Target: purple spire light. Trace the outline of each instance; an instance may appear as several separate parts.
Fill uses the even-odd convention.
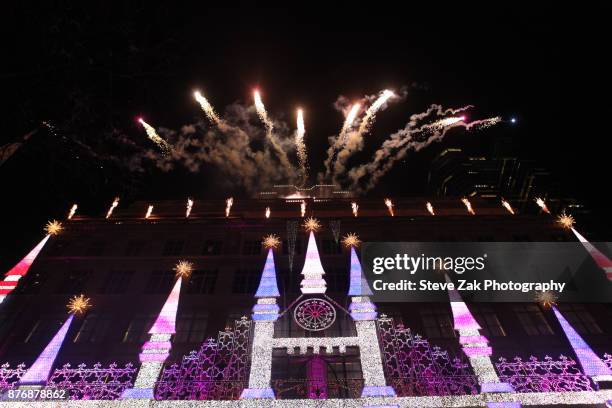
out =
[[[273,249],[269,248],[265,264],[260,281],[258,288],[255,295],[255,298],[262,298],[279,297],[280,295],[277,284],[277,279],[276,275],[274,258],[273,253]]]
[[[154,324],[148,332],[150,334],[175,334],[176,318],[179,302],[182,278],[178,278],[173,288],[159,314]]]
[[[348,295],[351,296],[372,296],[373,294],[363,274],[362,268],[354,247],[351,246],[350,271],[350,283]]]

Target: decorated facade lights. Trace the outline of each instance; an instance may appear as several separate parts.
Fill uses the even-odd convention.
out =
[[[304,221],[303,226],[309,234],[309,238],[307,246],[305,262],[301,273],[303,278],[300,284],[302,294],[324,294],[326,290],[326,283],[323,277],[325,273],[321,263],[314,233],[318,231],[321,227],[321,225],[317,219],[310,217]]]
[[[459,334],[459,341],[463,350],[468,358],[476,376],[482,392],[514,392],[513,388],[510,383],[501,382],[491,360],[492,349],[489,345],[488,339],[480,334],[481,328],[462,299],[459,293],[456,289],[449,289],[448,292],[454,324],[454,328]],[[445,272],[445,279],[448,284],[453,283]]]
[[[266,207],[265,212],[265,218],[268,219],[270,218],[271,212],[270,207]]]
[[[356,202],[352,202],[351,204],[352,212],[354,217],[358,217],[358,212],[359,206]]]
[[[118,206],[119,202],[119,197],[116,197],[112,203],[107,213],[105,218],[108,219],[110,218],[115,208]]]
[[[274,331],[274,322],[279,318],[279,308],[277,304],[277,298],[281,295],[278,289],[274,258],[274,250],[280,246],[280,239],[275,235],[271,234],[262,238],[262,244],[268,251],[267,257],[255,296],[257,301],[252,310],[252,318],[254,322],[253,341],[251,356],[251,365],[248,386],[242,392],[240,399],[271,399],[275,398],[274,392],[270,386],[272,362],[272,348],[270,344],[272,340]]]
[[[41,388],[46,385],[54,363],[61,348],[69,329],[75,316],[84,314],[91,306],[90,300],[82,295],[72,297],[67,305],[69,316],[45,348],[30,367],[19,380],[19,388]]]
[[[393,217],[394,215],[394,208],[393,210],[394,205],[390,198],[385,198],[384,202],[387,208],[390,215],[391,216]]]
[[[512,207],[510,203],[504,199],[502,197],[501,202],[502,205],[510,214],[515,215],[515,212]]]
[[[190,215],[193,207],[194,201],[190,198],[188,198],[187,201],[186,211],[185,218],[189,218]]]
[[[78,207],[77,203],[73,204],[67,216],[67,219],[70,220],[72,219],[76,212]]]
[[[44,228],[46,234],[44,238],[23,258],[11,269],[5,274],[5,278],[0,283],[0,303],[2,303],[8,294],[9,294],[14,290],[18,283],[18,281],[28,273],[30,267],[51,236],[55,236],[59,234],[63,231],[63,226],[60,222],[53,220],[47,223]]]
[[[231,208],[233,205],[233,197],[230,197],[226,199],[225,216],[226,218],[229,217],[231,209]]]
[[[555,305],[551,305],[554,313],[561,326],[563,331],[571,345],[585,374],[591,378],[595,383],[612,381],[612,371],[590,347],[565,318]]]
[[[154,207],[153,205],[149,205],[148,207],[144,218],[147,219],[149,219],[152,214],[153,209]]]
[[[542,211],[548,214],[550,214],[550,212],[543,198],[538,197],[534,199],[534,200],[539,207],[540,207]]]
[[[432,204],[430,203],[432,202],[427,202],[426,204],[426,208],[429,213],[433,216],[435,216],[435,212]]]
[[[384,373],[381,353],[377,335],[376,322],[377,314],[376,307],[370,299],[372,292],[365,278],[358,258],[355,249],[361,242],[356,234],[350,233],[343,238],[343,244],[350,249],[350,278],[348,295],[351,299],[349,310],[351,316],[355,323],[361,359],[364,381],[362,397],[378,397],[382,396],[391,397],[396,395],[394,389],[387,385]]]
[[[470,201],[465,197],[461,199],[462,202],[465,206],[467,210],[471,215],[475,215],[475,212],[472,206]]]
[[[305,218],[306,212],[306,205],[307,207],[305,200],[302,200],[300,204],[300,211],[302,219],[304,216]]]
[[[193,263],[186,261],[179,261],[173,269],[175,272],[177,279],[167,299],[149,332],[150,336],[149,340],[143,344],[139,358],[141,364],[133,388],[126,389],[122,394],[121,399],[153,399],[155,385],[172,346],[171,341],[171,337],[176,331],[176,319],[180,296],[181,284],[184,279],[188,279],[193,269]]]

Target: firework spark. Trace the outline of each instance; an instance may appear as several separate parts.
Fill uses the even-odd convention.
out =
[[[395,95],[392,91],[388,90],[384,90],[381,94],[369,108],[368,108],[360,125],[358,133],[361,134],[365,134],[369,129],[369,128],[374,121],[376,114],[381,108],[389,99]]]
[[[265,216],[268,220],[270,218],[271,212],[270,207],[266,207],[265,212]]]
[[[308,218],[304,221],[303,226],[307,231],[312,232],[316,232],[321,228],[321,224],[319,222],[316,218],[311,217],[309,218]]]
[[[191,198],[188,198],[187,200],[186,213],[185,217],[188,219],[191,213],[194,202]]]
[[[389,213],[393,218],[394,215],[394,208],[393,210],[394,205],[390,198],[385,198],[384,202],[388,209]]]
[[[470,202],[467,198],[462,198],[461,200],[462,202],[465,206],[467,210],[471,215],[475,215],[475,211],[474,211]]]
[[[536,203],[541,209],[543,211],[546,213],[550,214],[550,212],[545,202],[545,200],[539,197],[534,200]]]
[[[361,242],[357,234],[353,233],[348,233],[345,237],[344,235],[342,242],[345,247],[357,247],[359,246]]]
[[[307,206],[305,201],[303,199],[300,204],[300,207],[301,217],[304,217],[306,213],[306,206]]]
[[[137,119],[141,123],[145,130],[149,139],[153,141],[160,149],[164,154],[169,154],[171,150],[171,146],[162,138],[158,135],[156,130],[152,126],[147,123],[141,118]]]
[[[63,227],[61,223],[55,220],[52,220],[47,223],[44,229],[47,234],[54,236],[58,235],[63,229]]]
[[[110,207],[106,215],[106,219],[110,218],[115,208],[118,206],[119,202],[119,197],[116,197]]]
[[[233,197],[231,197],[226,199],[225,216],[225,217],[229,217],[231,209],[231,208],[233,205]]]
[[[545,308],[549,308],[556,305],[557,296],[552,292],[547,291],[544,291],[536,293],[535,297],[535,301]]]
[[[200,105],[202,109],[211,122],[218,125],[220,121],[219,117],[212,106],[208,101],[199,91],[195,91],[194,96],[196,100]]]
[[[304,184],[308,177],[307,168],[307,154],[306,147],[304,141],[305,129],[303,113],[303,109],[297,109],[297,128],[295,141],[300,169],[303,178],[302,181]]]
[[[78,207],[78,206],[75,202],[71,208],[67,217],[68,220],[72,219],[76,212]]]
[[[177,263],[173,269],[175,273],[176,276],[180,278],[187,277],[191,275],[194,266],[192,262],[182,260]]]
[[[575,220],[573,216],[565,213],[564,211],[563,213],[559,215],[557,219],[557,223],[561,225],[564,228],[569,229],[573,228],[574,224],[575,224]]]
[[[83,294],[77,296],[76,295],[71,298],[67,306],[69,313],[76,315],[85,313],[85,311],[91,307],[90,299],[85,297]]]
[[[432,216],[435,215],[434,209],[431,203],[429,202],[426,203],[426,208],[427,210]]]
[[[502,206],[508,210],[513,216],[515,213],[512,207],[509,202],[503,199],[501,201]]]
[[[466,125],[466,130],[479,129],[483,129],[491,127],[501,122],[502,118],[498,116],[495,117],[473,121]]]
[[[357,103],[353,105],[352,106],[347,115],[340,133],[341,138],[341,142],[344,142],[344,136],[345,138],[347,132],[351,129],[359,111],[361,107],[362,106],[358,103]]]
[[[425,125],[424,124],[423,129],[434,129],[439,130],[449,126],[451,126],[466,119],[465,116],[460,116],[458,117],[452,117],[444,118],[430,124]]]
[[[147,209],[147,211],[145,215],[145,219],[147,219],[151,216],[153,209],[153,205],[149,205]]]
[[[359,206],[356,202],[352,202],[351,204],[352,212],[355,218],[356,217],[358,216],[358,210]]]
[[[279,247],[281,243],[279,237],[273,234],[269,234],[271,235],[264,236],[262,240],[262,245],[267,249],[275,249]]]
[[[274,125],[273,121],[269,117],[262,100],[259,91],[255,90],[253,94],[254,96],[254,101],[257,113],[260,119],[265,126],[266,130],[266,138],[271,144],[278,158],[283,166],[287,170],[292,170],[292,166],[289,162],[287,155],[281,146],[273,133]]]

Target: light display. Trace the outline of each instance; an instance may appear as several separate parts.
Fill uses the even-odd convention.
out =
[[[106,219],[109,219],[111,216],[115,208],[118,206],[119,202],[119,197],[116,197],[112,203],[106,215]]]
[[[351,245],[350,252],[350,281],[348,295],[351,296],[371,296],[372,292],[366,280],[362,270],[361,265],[356,253],[355,248]]]
[[[286,225],[288,253],[289,269],[291,272],[293,269],[293,264],[295,253],[296,243],[297,237],[298,221],[287,221]]]
[[[193,270],[193,263],[188,261],[182,260],[177,263],[173,269],[174,270],[177,277],[181,278],[185,278],[190,276]]]
[[[153,209],[154,207],[153,205],[149,205],[148,207],[144,218],[147,219],[149,219],[152,214]]]
[[[72,297],[67,305],[67,307],[70,313],[75,315],[84,314],[91,306],[90,299],[81,294],[81,295]]]
[[[326,283],[323,278],[324,272],[320,259],[313,230],[310,230],[309,238],[306,253],[306,259],[301,273],[303,277],[300,285],[302,294],[323,294],[326,290]]]
[[[309,218],[308,218],[304,221],[303,226],[304,227],[306,231],[313,232],[317,232],[320,228],[321,230],[321,225],[317,219],[312,217],[311,217]]]
[[[269,219],[270,218],[271,212],[270,207],[266,207],[265,212],[265,218]]]
[[[165,154],[169,154],[172,148],[169,143],[164,140],[157,132],[154,127],[145,122],[141,117],[138,120],[144,128],[149,139],[155,143],[161,151]]]
[[[305,201],[303,199],[300,204],[300,213],[302,218],[305,217],[306,211],[306,206],[307,206]]]
[[[612,261],[605,255],[594,246],[584,237],[580,234],[573,228],[571,228],[572,231],[577,238],[588,252],[592,258],[597,264],[605,273],[608,280],[612,281]]]
[[[279,237],[273,234],[269,234],[262,239],[262,245],[267,249],[275,249],[279,247],[281,243]]]
[[[59,234],[63,229],[63,227],[61,223],[55,220],[52,220],[47,223],[44,229],[47,234],[53,236],[55,236]]]
[[[185,217],[188,218],[189,218],[190,215],[193,207],[194,201],[190,198],[188,198],[187,201],[186,212]]]
[[[148,333],[151,334],[175,334],[176,316],[179,302],[182,278],[179,278],[174,285],[172,290],[162,308],[153,325]]]
[[[258,288],[255,294],[255,298],[262,298],[279,297],[280,295],[277,284],[277,280],[274,260],[273,249],[269,247],[265,265],[263,270]]]
[[[332,304],[323,299],[316,298],[302,300],[295,308],[293,315],[296,323],[302,328],[308,331],[321,331],[327,329],[332,326],[336,319],[336,311]]]
[[[69,220],[72,219],[76,212],[78,207],[77,203],[73,204],[67,216],[68,221]]]
[[[543,198],[537,197],[539,198],[535,198],[534,200],[536,203],[541,209],[543,211],[548,214],[550,214],[550,212]]]
[[[462,202],[465,206],[467,210],[471,215],[475,215],[475,212],[470,202],[467,198],[462,198],[461,200]]]
[[[394,208],[393,210],[394,205],[390,198],[386,198],[384,201],[385,204],[389,212],[390,216],[394,216]]]
[[[548,291],[544,291],[536,293],[535,297],[535,301],[545,308],[549,308],[555,305],[556,305],[557,296],[552,292]]]
[[[198,91],[194,91],[194,97],[199,104],[200,104],[201,108],[209,119],[209,120],[215,124],[219,124],[220,120],[219,116],[216,113],[214,109],[207,99]]]
[[[357,247],[359,246],[361,242],[357,234],[353,233],[349,233],[343,237],[342,243],[344,246],[349,248],[353,247]]]
[[[559,215],[556,222],[562,226],[563,228],[570,229],[574,226],[575,222],[575,221],[574,217],[563,212],[563,213]]]
[[[357,203],[356,202],[352,202],[351,205],[353,216],[356,217],[358,216],[358,211],[359,207]]]
[[[429,213],[433,216],[435,215],[435,212],[433,206],[430,202],[427,202],[426,204],[426,208]]]
[[[297,128],[295,140],[296,147],[298,159],[302,176],[302,184],[306,181],[308,177],[307,156],[306,147],[304,142],[305,130],[303,110],[298,108],[297,113]]]
[[[231,209],[231,208],[233,205],[233,197],[230,197],[226,199],[225,216],[225,217],[229,217]]]
[[[515,215],[515,213],[512,207],[509,202],[503,199],[501,201],[502,205],[510,214]]]

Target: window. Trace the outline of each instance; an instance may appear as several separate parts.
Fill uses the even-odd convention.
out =
[[[130,240],[127,245],[124,255],[129,256],[136,256],[141,255],[145,246],[145,241],[134,240]]]
[[[106,315],[88,314],[86,318],[83,321],[78,331],[73,340],[74,343],[82,343],[89,342],[94,343],[103,342],[108,330],[111,325],[111,317]]]
[[[25,343],[36,345],[48,342],[64,323],[66,318],[65,315],[53,315],[51,316],[47,315],[36,321],[34,323],[29,329],[24,332],[23,341]]]
[[[150,276],[145,289],[145,293],[154,294],[158,294],[167,293],[170,291],[175,278],[174,272],[171,270],[169,271],[154,271]]]
[[[546,335],[554,334],[551,328],[548,324],[538,305],[532,304],[527,304],[523,305],[517,305],[513,308],[526,333],[531,336]]]
[[[101,256],[104,252],[105,246],[106,248],[106,243],[102,241],[95,241],[91,243],[90,244],[86,251],[86,256]]]
[[[348,285],[349,275],[346,268],[329,268],[326,272],[325,278],[327,285],[329,291],[335,293],[342,293],[346,294],[348,291]]]
[[[579,304],[572,304],[564,303],[557,305],[559,309],[570,324],[581,334],[603,334],[601,329],[586,308],[585,305]]]
[[[56,294],[70,294],[70,295],[82,293],[90,276],[91,276],[91,271],[69,271],[64,274],[63,279],[61,283],[56,289]]]
[[[166,256],[176,256],[181,255],[184,246],[184,242],[183,240],[179,240],[173,239],[175,240],[170,240],[166,241],[165,246],[164,244],[163,255]]]
[[[506,336],[505,330],[504,330],[495,313],[491,307],[487,305],[470,305],[470,308],[474,314],[475,318],[482,329],[482,334],[486,337],[495,337]]]
[[[255,240],[256,241],[250,240],[246,240],[243,244],[243,252],[242,250],[243,255],[260,255],[262,251],[262,248],[261,241]]]
[[[153,315],[136,314],[130,323],[123,337],[122,342],[127,343],[140,343],[148,339],[148,331],[151,327],[157,316]]]
[[[341,253],[341,246],[339,242],[337,244],[335,240],[327,239],[323,239],[322,242],[322,250],[323,254],[330,255],[342,254]]]
[[[447,306],[436,305],[432,305],[428,307],[420,310],[421,317],[425,332],[426,337],[431,338],[452,338],[456,336],[453,328],[452,320],[450,316],[450,312],[447,308]]]
[[[125,293],[134,273],[134,271],[112,271],[107,274],[105,282],[101,290],[101,293],[110,294],[121,294]]]
[[[253,294],[255,293],[259,283],[261,272],[259,269],[240,269],[235,272],[232,288],[233,293]]]
[[[203,270],[195,270],[192,274],[189,280],[188,285],[187,292],[190,293],[209,294],[214,292],[216,282],[218,275],[218,271],[216,270],[211,271]]]
[[[300,239],[296,239],[295,244],[295,254],[301,254],[302,252],[302,242]],[[289,249],[288,242],[287,240],[283,240],[282,245],[282,252],[285,256],[289,254]]]
[[[192,313],[182,314],[178,317],[175,337],[174,341],[178,343],[201,343],[205,337],[208,320],[208,312],[200,312],[198,313]]]
[[[202,255],[220,255],[221,253],[222,245],[222,241],[218,240],[206,240],[203,248]]]

